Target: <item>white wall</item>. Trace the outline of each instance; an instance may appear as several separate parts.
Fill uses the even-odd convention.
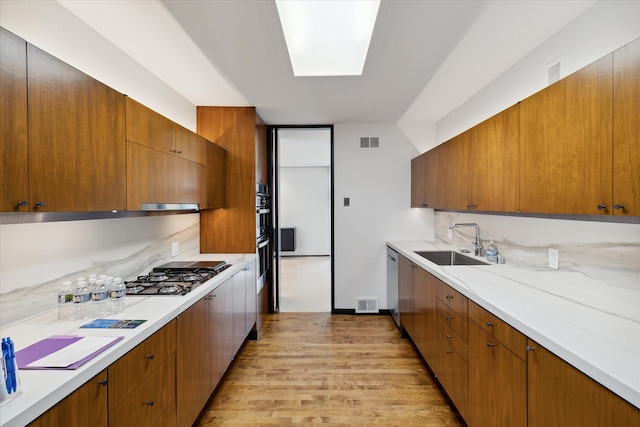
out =
[[[436,139],[438,144],[443,142],[546,87],[548,83],[547,68],[559,59],[561,77],[565,77],[635,39],[640,37],[640,1],[600,1],[494,81],[436,124]]]
[[[286,167],[280,168],[280,199],[279,214],[280,228],[296,227],[296,251],[281,252],[282,256],[292,255],[301,256],[308,255],[312,256],[323,255],[330,255],[330,238],[331,234],[330,223],[331,218],[330,193],[331,184],[330,169],[327,165],[323,167]]]
[[[348,124],[334,126],[334,176],[335,278],[335,308],[340,309],[354,309],[356,305],[355,297],[378,297],[380,308],[387,309],[386,286],[386,240],[430,240],[434,238],[433,211],[428,209],[410,209],[410,160],[420,153],[395,124],[384,125]],[[361,150],[359,144],[361,136],[380,136],[380,149]],[[350,207],[343,207],[344,197],[350,197]]]

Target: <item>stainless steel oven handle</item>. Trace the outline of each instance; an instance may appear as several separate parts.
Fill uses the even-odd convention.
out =
[[[256,211],[257,214],[267,214],[271,211],[269,209],[261,208],[257,208]]]
[[[260,249],[264,247],[269,244],[269,239],[266,239],[259,242],[258,241],[257,248]]]

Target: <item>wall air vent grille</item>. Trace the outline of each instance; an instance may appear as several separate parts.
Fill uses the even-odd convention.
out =
[[[372,298],[356,298],[356,314],[361,313],[379,313],[378,302],[378,297]]]
[[[380,138],[378,137],[360,137],[360,141],[359,148],[362,149],[379,149],[380,147]]]

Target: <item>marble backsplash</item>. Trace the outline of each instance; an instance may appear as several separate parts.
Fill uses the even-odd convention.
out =
[[[506,263],[540,272],[548,272],[559,277],[563,274],[571,272],[583,275],[585,280],[594,279],[617,288],[627,288],[640,291],[640,225],[634,224],[571,220],[473,214],[469,213],[435,212],[435,239],[458,247],[473,250],[474,228],[456,228],[453,232],[453,240],[448,240],[448,228],[451,223],[477,223],[480,227],[480,236],[484,249],[488,246],[490,239],[494,240]],[[548,265],[548,248],[556,248],[559,253],[559,270],[550,269]]]
[[[127,280],[148,272],[153,267],[170,260],[186,259],[200,253],[199,238],[200,225],[198,213],[187,214],[126,218],[21,224],[0,225],[0,323],[3,327],[11,323],[34,316],[57,306],[56,295],[63,281],[68,280],[75,281],[77,277],[86,277],[90,274],[107,274]],[[171,259],[170,246],[171,242],[178,242],[180,252],[177,257]]]

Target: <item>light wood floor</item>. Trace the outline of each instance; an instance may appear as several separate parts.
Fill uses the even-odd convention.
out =
[[[366,425],[401,426],[457,426],[461,425],[408,340],[402,339],[390,316],[334,315],[327,313],[283,313],[269,316],[263,327],[259,341],[248,341],[232,365],[223,382],[196,425],[207,426],[219,424],[236,425],[264,425],[323,424],[350,426]]]

